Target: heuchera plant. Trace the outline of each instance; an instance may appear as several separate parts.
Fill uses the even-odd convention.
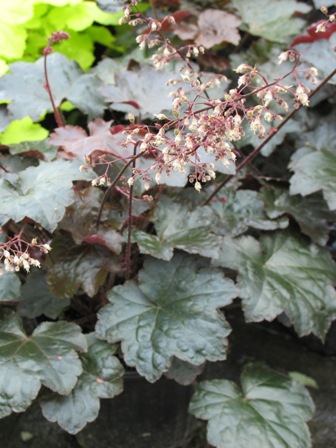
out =
[[[136,53],[122,61],[105,58],[86,74],[63,55],[53,52],[54,45],[72,37],[65,31],[54,31],[39,61],[14,63],[0,81],[3,128],[0,164],[0,262],[0,417],[25,411],[45,386],[41,404],[43,415],[74,435],[97,417],[101,398],[111,398],[122,392],[124,367],[132,368],[152,383],[164,375],[188,385],[194,382],[206,361],[226,360],[230,328],[223,311],[239,298],[247,322],[271,321],[284,314],[300,337],[312,333],[323,339],[336,316],[335,265],[332,256],[336,200],[335,106],[328,102],[328,90],[334,83],[335,16],[321,7],[325,19],[309,28],[308,36],[297,35],[305,22],[292,14],[311,10],[305,3],[275,1],[255,2],[271,6],[268,23],[256,13],[253,1],[234,0],[229,6],[197,12],[182,8],[163,13],[153,0],[149,10],[135,0],[125,2],[122,22],[137,30],[136,41],[146,58]],[[196,387],[189,412],[208,421],[208,441],[215,447],[248,446],[310,447],[311,443],[307,423],[315,408],[304,386],[258,363],[244,366],[240,387],[228,380],[201,381]],[[35,141],[34,123],[51,110],[57,123],[49,138]],[[87,128],[66,121],[60,106],[66,100],[89,118]],[[12,138],[17,120],[26,121],[31,138],[19,143]],[[314,108],[305,112],[301,108],[323,102],[329,106],[322,122]],[[224,66],[206,71],[222,50],[226,56]],[[332,55],[328,61],[317,58],[321,46]],[[295,39],[287,50],[284,44],[295,35]],[[240,43],[241,33],[252,42]],[[274,20],[280,20],[282,26],[274,30]],[[214,16],[221,26],[214,30]]]

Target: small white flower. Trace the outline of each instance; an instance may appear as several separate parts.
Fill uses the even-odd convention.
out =
[[[202,187],[201,183],[197,181],[194,186],[195,190],[199,192],[201,191]]]

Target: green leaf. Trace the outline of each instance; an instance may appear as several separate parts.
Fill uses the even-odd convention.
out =
[[[82,373],[82,367],[76,351],[85,351],[87,346],[86,340],[79,327],[73,323],[59,322],[55,323],[47,322],[40,324],[35,330],[31,336],[26,335],[22,328],[22,324],[17,315],[10,311],[2,310],[0,316],[0,416],[5,416],[13,411],[21,412],[27,408],[36,396],[42,384],[54,391],[64,395],[69,394],[77,382],[77,377]]]
[[[91,67],[95,60],[94,51],[94,43],[92,37],[87,33],[71,31],[70,35],[70,39],[62,41],[57,47],[57,51],[65,55],[68,59],[76,61],[84,71],[88,70]]]
[[[296,154],[296,158],[292,160],[290,167],[295,173],[290,180],[290,195],[300,194],[305,196],[321,190],[330,210],[336,210],[336,153],[335,149],[326,149],[319,151],[309,151],[305,148],[301,148]],[[302,154],[302,158],[298,156]]]
[[[0,302],[13,301],[17,301],[20,295],[21,283],[18,277],[15,273],[11,272],[6,272],[3,265],[0,265],[0,267],[3,273],[0,276]]]
[[[98,215],[104,196],[103,192],[97,188],[88,187],[88,188],[75,192],[76,198],[75,202],[67,209],[64,217],[59,226],[61,228],[70,232],[75,243],[79,245],[83,242],[92,243],[98,243],[106,247],[116,254],[120,254],[122,249],[122,244],[124,239],[120,233],[112,227],[122,228],[123,220],[112,219],[113,217],[107,213],[102,214],[99,230],[96,225]]]
[[[7,74],[0,78],[0,100],[9,100],[12,102],[7,106],[14,119],[21,119],[28,116],[35,121],[39,119],[45,112],[52,111],[49,95],[43,86],[45,83],[45,79],[43,67],[44,58],[40,58],[35,63],[17,62],[10,65],[10,73]],[[82,73],[76,63],[67,59],[66,57],[58,53],[54,53],[48,56],[48,71],[50,84],[56,106],[59,106],[62,100],[66,98],[73,101],[68,97],[73,85]]]
[[[253,0],[233,0],[233,4],[238,10],[243,21],[247,26],[248,33],[276,42],[287,42],[289,37],[298,34],[305,22],[297,17],[291,17],[295,14],[302,13],[306,13],[310,11],[311,7],[304,3],[293,0],[263,0],[256,2]]]
[[[47,138],[50,133],[39,124],[34,124],[30,117],[26,117],[20,120],[13,120],[6,129],[0,136],[0,142],[5,145],[13,144],[22,142],[43,140]]]
[[[144,232],[138,231],[134,232],[133,237],[138,244],[141,252],[166,260],[170,260],[173,255],[173,249],[177,248],[193,254],[197,253],[203,256],[208,257],[216,258],[218,254],[220,242],[220,238],[213,233],[211,224],[214,217],[210,207],[207,206],[198,208],[193,210],[188,207],[188,204],[175,202],[167,197],[162,197],[155,212],[154,221],[157,235],[150,235]]]
[[[336,318],[336,292],[333,287],[336,283],[336,269],[328,251],[295,238],[284,232],[273,233],[262,237],[260,242],[249,236],[233,239],[228,237],[224,239],[220,255],[218,260],[214,260],[214,264],[230,268],[238,271],[238,285],[243,303],[244,313],[248,321],[272,320],[282,312],[286,313],[300,336],[306,335],[312,332],[321,338],[324,337],[331,323]]]
[[[25,42],[27,34],[26,31],[19,26],[29,20],[33,15],[33,5],[31,2],[24,0],[17,0],[14,2],[9,2],[5,0],[0,0],[0,7],[1,12],[0,23],[0,55],[10,60],[11,59],[19,58],[22,56],[25,46]]]
[[[38,156],[42,156],[43,160],[48,161],[54,160],[57,153],[57,148],[49,144],[49,140],[44,140],[40,141],[36,141],[30,142],[25,141],[17,144],[9,144],[10,150],[10,154],[14,155],[19,154],[35,155],[37,151]]]
[[[289,448],[307,448],[311,447],[310,435],[306,421],[311,418],[314,410],[314,405],[306,389],[300,384],[262,365],[247,365],[244,370],[241,377],[241,391],[232,381],[220,380],[204,381],[198,385],[190,405],[190,412],[199,418],[208,420],[207,435],[209,443],[218,448],[255,448],[266,447]]]
[[[294,48],[299,52],[301,56],[301,60],[317,68],[319,73],[319,77],[321,80],[328,76],[334,69],[336,64],[336,57],[334,49],[336,44],[336,36],[334,32],[328,39],[324,38],[318,38],[313,42],[304,43],[295,45]],[[336,76],[332,76],[334,77],[328,83],[336,85]],[[324,2],[323,6],[327,6]]]
[[[43,415],[50,421],[58,423],[63,429],[72,434],[78,433],[89,422],[93,421],[97,418],[100,406],[100,398],[112,398],[122,392],[123,388],[123,376],[124,370],[119,360],[114,356],[117,347],[102,341],[98,341],[92,333],[86,336],[88,344],[88,350],[87,354],[81,356],[83,371],[75,387],[70,394],[66,396],[52,395],[45,397],[41,403]]]
[[[206,360],[214,361],[224,359],[227,345],[226,338],[230,331],[229,326],[218,309],[230,303],[237,293],[232,281],[223,278],[222,274],[216,270],[200,269],[195,259],[184,254],[177,254],[169,263],[148,257],[139,275],[139,282],[129,281],[123,285],[114,287],[108,294],[110,304],[101,309],[96,330],[97,336],[112,343],[120,340],[125,361],[128,365],[133,366],[152,383],[170,368],[173,356],[194,365],[200,365]]]
[[[262,230],[273,230],[287,227],[288,223],[288,219],[284,218],[277,220],[270,220],[264,210],[264,204],[258,192],[250,190],[239,190],[235,192],[231,191],[224,192],[223,200],[212,201],[210,205],[214,213],[214,217],[212,227],[214,232],[221,235],[237,236],[245,232],[250,227]]]
[[[291,215],[298,223],[302,232],[307,235],[315,242],[323,246],[326,244],[329,237],[330,225],[327,223],[332,223],[336,221],[336,216],[335,212],[331,212],[320,194],[315,194],[304,197],[300,195],[290,196],[287,190],[270,187],[262,189],[261,195],[265,203],[265,209],[269,217],[273,219],[285,214]]]
[[[27,217],[32,219],[51,232],[55,230],[57,224],[62,218],[65,212],[65,208],[73,202],[74,198],[74,193],[72,189],[72,182],[75,180],[92,178],[92,174],[88,173],[81,173],[79,170],[79,163],[75,161],[70,162],[60,159],[48,163],[41,161],[38,167],[29,167],[18,174],[14,179],[10,181],[4,178],[0,179],[0,194],[2,202],[0,214],[0,226],[13,219],[16,223]]]
[[[101,285],[103,285],[109,272],[115,272],[121,269],[112,253],[104,247],[97,245],[75,245],[69,237],[63,236],[54,238],[52,245],[52,260],[48,269],[47,280],[51,290],[57,297],[64,297],[71,298],[81,287],[91,298],[95,295]]]
[[[18,313],[23,316],[33,319],[39,316],[44,315],[52,319],[56,319],[65,308],[69,306],[70,302],[67,298],[56,298],[51,292],[46,280],[46,276],[44,272],[39,270],[34,270],[27,276],[26,281],[22,287],[20,299],[18,307]]]
[[[43,67],[44,59],[40,58],[35,63],[19,62],[10,65],[10,72],[0,78],[0,101],[10,101],[8,107],[13,119],[21,119],[28,116],[35,121],[48,111],[52,112],[50,101],[47,91],[42,87],[45,83],[45,77]],[[78,67],[77,63],[68,59],[63,55],[59,53],[54,53],[49,55],[47,61],[49,80],[56,107],[60,106],[61,102],[65,99],[69,100],[84,113],[88,114],[90,118],[95,118],[103,114],[106,105],[98,89],[102,82],[97,74],[83,74],[83,71]]]
[[[171,86],[166,85],[172,77],[172,73],[168,72],[159,72],[149,65],[144,65],[138,70],[133,71],[127,70],[121,71],[115,74],[115,85],[106,85],[101,88],[101,92],[105,98],[106,102],[112,103],[110,108],[124,112],[130,112],[134,115],[141,113],[142,118],[152,118],[154,114],[158,114],[172,109],[172,102],[169,95],[172,90]],[[138,103],[139,110],[127,103],[131,101]]]
[[[178,383],[182,385],[188,385],[194,382],[197,376],[203,372],[206,363],[199,365],[194,365],[176,358],[173,358],[172,363],[169,369],[165,374],[166,378],[173,379]]]

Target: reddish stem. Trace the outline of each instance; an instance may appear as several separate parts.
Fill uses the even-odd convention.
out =
[[[293,110],[279,125],[272,134],[271,134],[253,151],[238,165],[236,169],[236,173],[238,172],[255,158],[259,154],[262,149],[279,131],[301,108],[302,104],[298,108]],[[206,200],[203,205],[208,205],[215,196],[235,175],[229,175],[215,190]],[[309,96],[309,99],[313,97],[336,73],[336,68],[319,84],[319,86],[314,89]]]

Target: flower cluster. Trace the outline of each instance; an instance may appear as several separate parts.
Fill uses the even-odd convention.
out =
[[[216,177],[217,161],[227,167],[235,162],[237,151],[234,143],[244,138],[247,126],[261,139],[273,133],[283,117],[279,112],[279,107],[286,113],[291,109],[309,105],[310,89],[305,85],[305,81],[317,84],[317,70],[313,67],[306,69],[299,69],[299,54],[292,49],[279,55],[279,62],[288,61],[293,62],[293,68],[280,79],[268,81],[258,69],[247,64],[241,64],[235,71],[240,75],[236,87],[226,91],[227,80],[223,75],[200,73],[193,61],[204,49],[198,46],[190,44],[176,48],[166,36],[165,31],[171,30],[175,22],[173,16],[167,16],[160,20],[146,16],[137,9],[137,1],[131,1],[126,7],[122,23],[143,27],[136,40],[141,48],[157,48],[151,59],[155,68],[160,70],[174,59],[179,59],[179,78],[168,82],[177,88],[172,94],[172,102],[171,117],[161,114],[156,116],[157,122],[151,125],[138,123],[134,116],[129,114],[130,126],[123,131],[127,135],[123,147],[133,146],[135,150],[133,157],[134,162],[141,156],[148,163],[131,163],[131,159],[125,160],[130,171],[128,178],[122,178],[126,189],[132,187],[136,178],[143,179],[146,192],[150,187],[150,181],[155,180],[159,185],[163,174],[168,175],[173,171],[186,175],[197,191],[201,190],[203,184]],[[93,185],[116,185],[105,174],[93,181]],[[290,77],[294,85],[288,85],[284,82]],[[102,160],[99,162],[110,164],[115,162]],[[291,96],[293,105],[288,104]]]
[[[21,233],[9,239],[5,242],[0,242],[0,275],[3,275],[4,271],[9,272],[17,272],[23,269],[27,272],[29,272],[31,266],[36,267],[40,267],[40,262],[37,258],[32,257],[30,253],[33,248],[46,255],[52,248],[47,244],[39,244],[35,237],[30,243],[21,239]]]

